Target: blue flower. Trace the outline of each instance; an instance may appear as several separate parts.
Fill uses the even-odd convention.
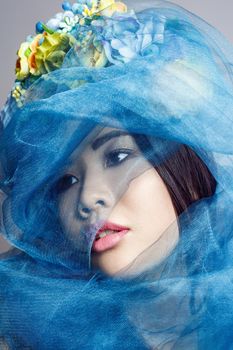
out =
[[[73,3],[72,10],[74,14],[82,14],[85,8],[84,5],[76,3],[74,5]]]
[[[158,53],[159,48],[159,44],[163,42],[164,26],[164,19],[152,16],[148,17],[145,23],[140,22],[139,20],[133,12],[127,14],[115,15],[111,18],[107,18],[101,22],[97,20],[92,23],[96,28],[102,37],[102,40],[107,58],[113,64],[127,63],[135,57],[144,56],[153,53]]]

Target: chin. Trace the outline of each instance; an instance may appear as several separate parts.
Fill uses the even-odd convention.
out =
[[[110,251],[99,254],[93,254],[92,259],[92,263],[93,267],[97,269],[110,276],[114,276],[114,275],[119,273],[119,276],[122,269],[123,270],[135,259],[132,259],[128,255],[127,258],[122,258],[115,255],[117,254],[110,254]]]

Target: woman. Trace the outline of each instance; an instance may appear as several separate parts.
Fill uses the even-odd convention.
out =
[[[92,264],[109,274],[117,272],[132,262],[135,258],[156,241],[160,251],[153,256],[153,264],[165,258],[177,242],[179,234],[176,219],[191,203],[213,194],[215,189],[215,181],[202,161],[186,146],[181,147],[166,161],[158,165],[155,159],[156,153],[146,136],[138,134],[131,135],[124,130],[104,127],[94,129],[84,148],[80,145],[70,157],[69,164],[61,174],[53,189],[53,195],[58,205],[58,214],[65,233],[74,240],[84,225],[95,220],[106,221],[100,231],[97,231],[92,247]],[[164,231],[173,223],[176,231],[171,231],[169,236],[164,235]],[[98,220],[92,217],[97,216]]]
[[[16,83],[1,116],[2,126],[1,145],[2,231],[5,237],[15,248],[1,258],[0,266],[2,307],[0,312],[1,336],[3,346],[13,349],[29,348],[34,349],[203,349],[230,349],[232,337],[232,267],[231,249],[232,223],[232,112],[231,47],[219,33],[201,20],[170,3],[154,1],[140,12],[129,11],[125,4],[112,1],[88,2],[63,3],[64,14],[58,14],[46,24],[37,23],[37,35],[21,45],[16,66]]]

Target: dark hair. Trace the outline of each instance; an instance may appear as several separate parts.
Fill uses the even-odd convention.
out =
[[[205,164],[192,149],[183,144],[175,154],[167,160],[165,160],[160,166],[154,166],[166,185],[176,211],[177,215],[179,215],[190,205],[194,202],[203,198],[212,196],[214,194],[217,182]]]
[[[193,203],[205,197],[209,197],[213,195],[215,191],[217,182],[204,162],[191,148],[186,145],[180,145],[179,147],[170,157],[159,164],[150,159],[152,164],[164,182],[171,197],[172,202],[176,211],[177,217]],[[142,135],[134,135],[134,138],[140,149],[144,152],[151,146],[146,136]]]

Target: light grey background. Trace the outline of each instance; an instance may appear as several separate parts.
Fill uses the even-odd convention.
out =
[[[27,35],[35,33],[35,23],[40,20],[45,21],[52,17],[55,13],[60,12],[62,0],[0,0],[0,77],[1,81],[0,96],[0,109],[5,101],[14,81],[14,73],[16,58],[16,54],[21,42],[25,41]],[[173,0],[173,2],[198,15],[217,28],[233,43],[233,27],[232,23],[233,5],[233,0]],[[0,239],[0,251],[6,249],[7,245]],[[140,4],[144,0],[128,0],[130,4],[139,2]]]

